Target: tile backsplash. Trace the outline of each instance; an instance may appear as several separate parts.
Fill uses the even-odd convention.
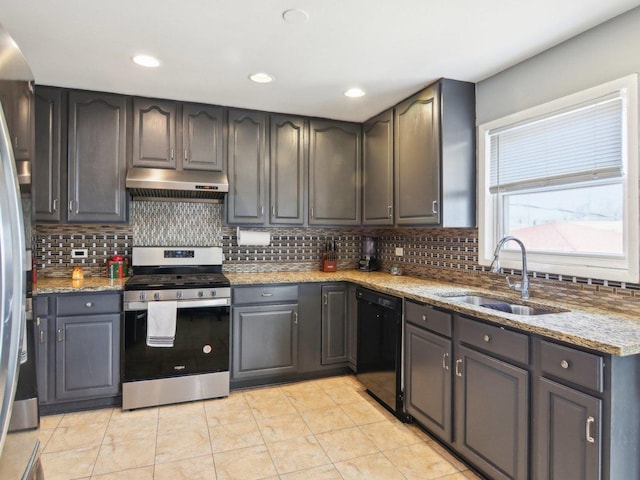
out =
[[[106,259],[115,254],[130,255],[132,246],[168,246],[173,245],[196,246],[222,246],[225,257],[224,272],[249,272],[319,270],[321,254],[327,241],[335,240],[338,252],[338,269],[356,269],[361,253],[361,234],[377,236],[381,269],[388,272],[393,264],[401,267],[406,275],[455,282],[478,288],[489,288],[498,292],[508,292],[504,274],[493,274],[478,264],[478,245],[477,228],[444,229],[440,228],[372,228],[264,227],[241,227],[248,230],[267,231],[272,235],[269,246],[237,246],[237,228],[223,225],[224,206],[220,204],[168,202],[131,201],[130,225],[68,225],[38,224],[35,229],[34,246],[39,276],[70,276],[70,267],[79,264],[84,266],[86,275],[104,275]],[[532,272],[531,293],[533,299],[563,301],[570,304],[595,306],[625,313],[640,312],[640,285],[594,279],[570,277]],[[88,248],[89,259],[71,259],[72,248]],[[405,249],[402,258],[395,255],[396,246]],[[520,274],[509,270],[509,275]]]

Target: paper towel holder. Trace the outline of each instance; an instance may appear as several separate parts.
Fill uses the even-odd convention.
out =
[[[241,231],[239,226],[237,227],[236,242],[238,246],[246,245],[267,246],[271,244],[271,237],[270,232],[264,232],[248,230]]]

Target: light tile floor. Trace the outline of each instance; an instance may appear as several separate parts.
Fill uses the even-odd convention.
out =
[[[287,385],[234,392],[227,398],[124,412],[118,408],[43,417],[41,421],[42,459],[46,480],[90,479],[101,480],[181,480],[243,480],[266,479],[295,480],[376,480],[411,479],[465,480],[480,479],[417,427],[401,423],[371,398],[353,376],[342,376]]]

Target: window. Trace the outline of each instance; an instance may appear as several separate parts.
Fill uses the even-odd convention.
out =
[[[638,234],[640,223],[638,216],[638,78],[636,74],[484,124],[479,127],[479,260],[482,265],[490,265],[495,246],[502,236],[512,235],[522,240],[527,248],[530,269],[541,272],[619,281],[638,282],[640,264]],[[507,268],[520,268],[519,249],[507,250],[501,256],[501,264]]]

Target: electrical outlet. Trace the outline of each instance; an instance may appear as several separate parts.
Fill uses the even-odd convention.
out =
[[[71,258],[88,258],[88,249],[72,249],[71,254]]]
[[[404,255],[404,251],[403,247],[396,247],[395,250],[395,255],[398,256],[402,256]]]

